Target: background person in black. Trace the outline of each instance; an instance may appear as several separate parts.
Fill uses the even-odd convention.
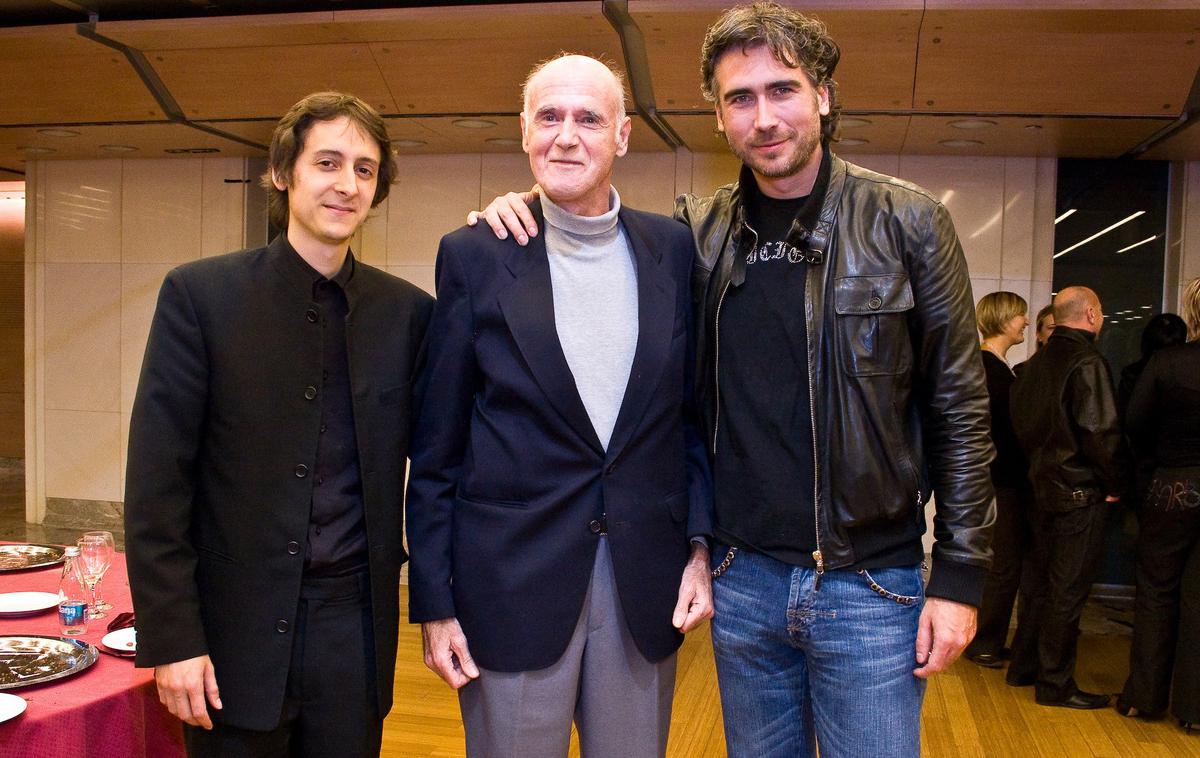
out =
[[[1094,344],[1104,320],[1099,298],[1090,288],[1075,286],[1060,290],[1054,301],[1055,329],[1044,348],[1038,351],[1018,376],[1011,392],[1012,425],[1030,462],[1030,479],[1036,495],[1034,571],[1040,581],[1030,594],[1029,610],[1021,613],[1006,682],[1014,687],[1035,684],[1038,704],[1084,709],[1107,706],[1110,696],[1082,691],[1076,684],[1074,674],[1080,616],[1093,580],[1111,503],[1118,501],[1125,477],[1121,438],[1110,368]]]
[[[1004,358],[1011,347],[1024,342],[1028,308],[1026,301],[1014,292],[999,291],[985,295],[977,305],[977,326],[983,338],[981,351],[987,382],[991,415],[991,436],[996,452],[990,471],[996,494],[996,518],[992,536],[993,563],[984,587],[976,636],[965,652],[967,658],[984,667],[1000,668],[1010,652],[1005,646],[1014,602],[1022,577],[1022,569],[1032,538],[1028,509],[1033,497],[1028,484],[1028,464],[1012,428],[1009,406],[1009,393],[1015,377]]]
[[[1127,433],[1152,462],[1152,479],[1139,506],[1134,631],[1130,654],[1130,674],[1116,705],[1118,711],[1127,716],[1135,709],[1143,717],[1161,716],[1170,701],[1171,710],[1186,729],[1200,723],[1200,279],[1193,279],[1185,288],[1182,305],[1191,341],[1182,346],[1166,348],[1154,354],[1134,387],[1127,414]]]

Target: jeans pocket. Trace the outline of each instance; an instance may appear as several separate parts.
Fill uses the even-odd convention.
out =
[[[919,604],[922,599],[921,594],[909,595],[891,591],[883,586],[865,569],[860,569],[856,572],[864,579],[871,590],[882,597],[904,606],[911,606]],[[877,572],[881,574],[889,574],[900,571],[905,571],[909,569],[884,569]],[[918,583],[920,582],[919,572],[914,572]],[[885,580],[890,584],[893,577],[888,576]],[[900,576],[895,576],[896,580],[900,580]],[[916,591],[920,593],[919,587]]]

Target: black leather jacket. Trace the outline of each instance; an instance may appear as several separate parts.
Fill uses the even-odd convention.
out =
[[[1097,497],[1122,492],[1125,461],[1112,377],[1107,362],[1094,345],[1094,337],[1090,332],[1066,326],[1057,326],[1044,347],[1033,355],[1011,389],[1011,415],[1015,432],[1030,461],[1030,477],[1037,495],[1039,507],[1056,510],[1066,510],[1097,502]]]
[[[945,206],[917,186],[861,168],[832,155],[829,179],[816,227],[810,231],[794,221],[788,242],[809,253],[804,318],[809,337],[809,380],[813,419],[818,571],[851,566],[856,559],[846,528],[903,523],[918,536],[923,529],[925,504],[937,492],[933,570],[927,594],[976,603],[991,555],[989,544],[994,510],[988,464],[992,457],[987,394],[975,327],[973,299],[965,259]],[[758,235],[744,222],[741,186],[754,178],[744,167],[740,182],[719,188],[713,197],[681,196],[675,214],[691,227],[698,251],[692,278],[699,350],[697,398],[705,420],[710,453],[714,455],[719,396],[716,384],[720,345],[717,338],[720,309],[726,289],[744,282],[745,251],[752,249]]]

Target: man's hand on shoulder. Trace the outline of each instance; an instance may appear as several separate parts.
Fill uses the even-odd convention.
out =
[[[913,672],[918,678],[927,678],[948,668],[958,657],[976,635],[977,609],[969,605],[938,597],[928,597],[920,615],[916,647],[916,661],[919,665]]]
[[[519,245],[525,246],[531,237],[538,236],[538,227],[529,206],[538,196],[539,189],[536,184],[530,191],[522,193],[511,192],[495,198],[483,211],[471,211],[467,216],[467,226],[475,226],[481,218],[485,220],[498,239],[506,239],[510,231]]]
[[[680,586],[677,604],[674,610],[672,620],[673,625],[684,633],[691,631],[704,620],[712,617],[714,610],[709,563],[709,550],[704,545],[693,543],[691,555],[685,566]]]
[[[213,665],[208,654],[163,665],[155,666],[155,679],[160,700],[172,714],[189,724],[212,730],[212,722],[207,710],[206,701],[219,711],[222,707]]]
[[[467,641],[459,623],[455,617],[421,623],[425,665],[437,674],[452,687],[458,689],[478,677],[480,673],[469,652]]]

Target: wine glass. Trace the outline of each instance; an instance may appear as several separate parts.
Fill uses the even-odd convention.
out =
[[[90,531],[84,533],[83,538],[96,537],[103,540],[107,543],[109,556],[108,562],[111,566],[111,560],[115,550],[115,544],[113,534],[109,531]],[[95,608],[99,611],[105,611],[113,608],[113,604],[103,599],[102,588],[102,577],[97,582],[95,594]]]
[[[78,540],[83,578],[88,587],[91,597],[91,602],[89,606],[89,618],[93,619],[104,618],[107,614],[97,607],[97,594],[96,587],[111,563],[112,555],[112,547],[102,535],[86,535]]]

